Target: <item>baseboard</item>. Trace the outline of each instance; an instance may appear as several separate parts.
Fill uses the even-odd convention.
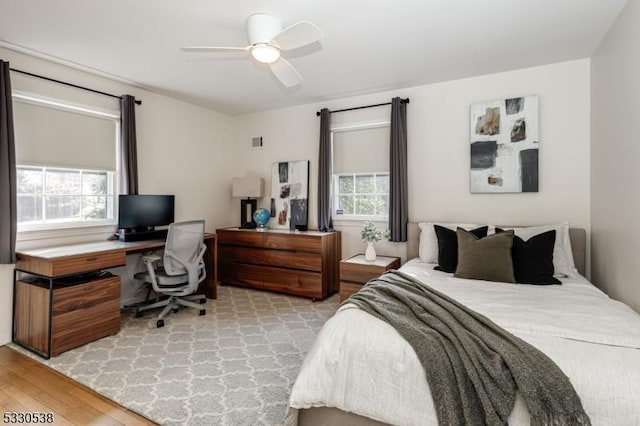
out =
[[[0,333],[0,346],[5,345],[11,342],[11,333]]]

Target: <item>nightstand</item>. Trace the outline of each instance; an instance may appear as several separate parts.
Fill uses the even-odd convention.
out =
[[[375,261],[371,262],[366,261],[363,254],[359,254],[350,258],[340,261],[340,302],[344,301],[351,295],[358,291],[370,280],[379,276],[387,270],[392,269],[396,269],[400,267],[400,258],[396,257],[381,256],[377,256]]]

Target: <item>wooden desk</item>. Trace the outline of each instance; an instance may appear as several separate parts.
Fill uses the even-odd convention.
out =
[[[160,249],[165,246],[165,240],[157,240],[134,242],[122,242],[116,240],[18,251],[14,277],[13,324],[12,341],[46,358],[106,336],[120,332],[120,278],[116,276],[99,277],[74,285],[58,285],[54,281],[126,265],[126,255]],[[213,299],[217,298],[217,251],[215,234],[205,234],[204,242],[207,247],[204,258],[207,277],[201,284],[198,291]],[[24,275],[32,279],[18,279]]]
[[[16,270],[49,278],[58,278],[82,273],[98,271],[126,265],[126,255],[160,249],[165,246],[166,240],[154,240],[134,242],[122,242],[117,240],[60,246],[21,251],[17,252]],[[204,257],[207,276],[198,291],[204,292],[208,298],[217,299],[217,250],[215,234],[205,234],[204,242],[207,247]]]

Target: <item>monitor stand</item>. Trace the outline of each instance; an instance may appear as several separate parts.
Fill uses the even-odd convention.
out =
[[[117,235],[119,240],[123,242],[130,242],[150,240],[161,239],[166,239],[168,231],[167,229],[160,229],[162,230],[141,231],[125,232],[125,230],[119,230]]]

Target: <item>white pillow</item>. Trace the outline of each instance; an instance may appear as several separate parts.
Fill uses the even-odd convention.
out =
[[[419,257],[421,261],[428,263],[437,264],[438,262],[438,240],[435,232],[434,225],[438,225],[455,231],[458,226],[469,231],[473,229],[487,225],[478,224],[456,223],[438,223],[422,222],[418,224],[421,231],[420,235],[419,250]],[[488,225],[488,235],[495,233],[495,227],[492,225]]]
[[[526,241],[530,238],[536,235],[552,230],[556,230],[556,238],[553,253],[554,276],[559,277],[565,277],[574,278],[578,275],[575,267],[569,234],[569,223],[561,223],[561,224],[537,226],[531,227],[524,227],[504,228],[514,230],[514,234]]]

